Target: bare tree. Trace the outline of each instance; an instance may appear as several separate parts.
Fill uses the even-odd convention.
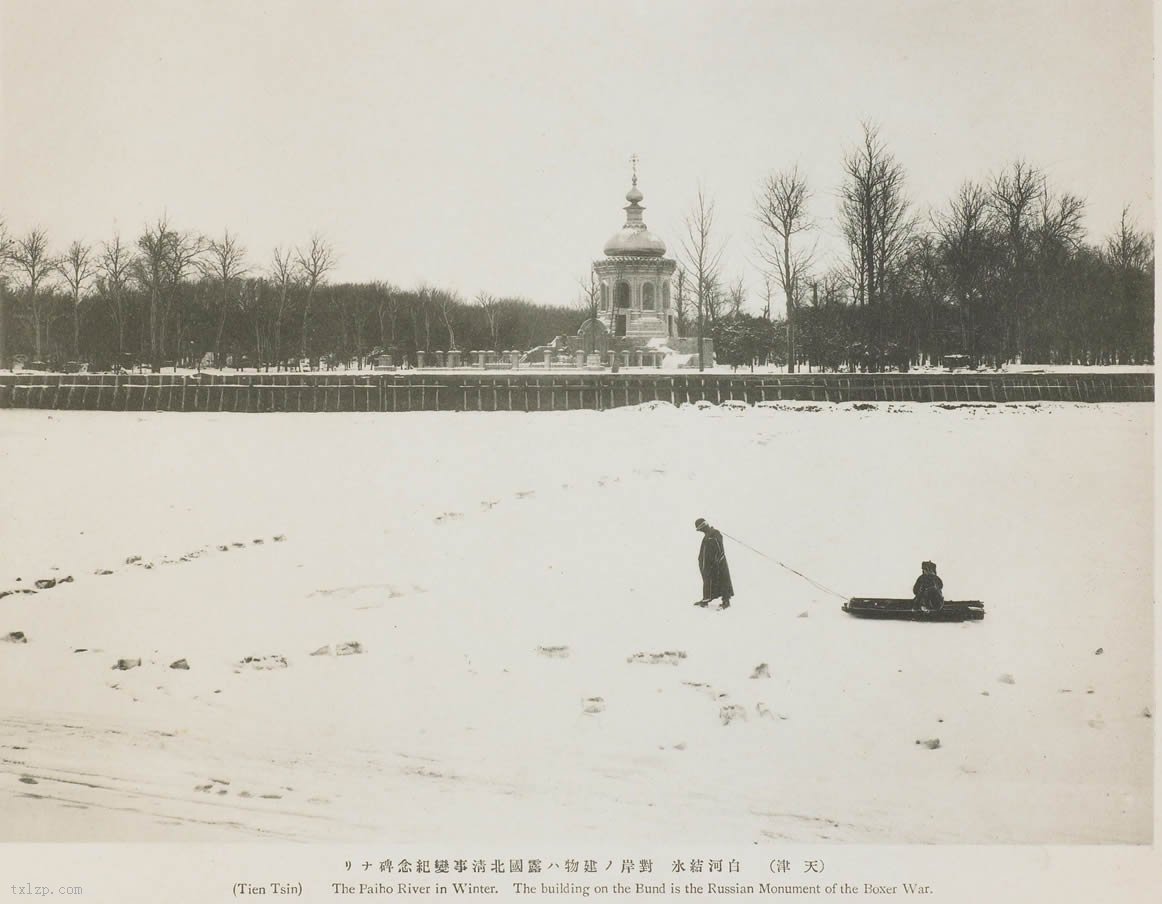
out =
[[[335,253],[331,245],[317,233],[311,237],[310,243],[306,249],[296,249],[295,253],[297,274],[300,281],[306,290],[302,316],[302,329],[300,355],[305,358],[308,352],[308,328],[311,306],[318,288],[325,281],[327,273],[333,269],[336,263]]]
[[[109,304],[117,331],[118,353],[124,353],[125,331],[128,318],[128,290],[133,268],[133,256],[131,251],[123,245],[119,234],[115,234],[111,242],[104,242],[97,262],[98,284],[100,291]]]
[[[902,261],[915,226],[904,191],[905,174],[903,168],[886,148],[879,136],[877,126],[864,122],[862,142],[846,154],[844,161],[845,178],[841,190],[841,225],[849,247],[854,295],[871,309],[876,309],[885,298],[885,290],[898,264]]]
[[[78,241],[73,241],[62,258],[57,261],[56,270],[63,278],[70,294],[74,332],[73,339],[73,353],[75,358],[80,358],[80,310],[83,294],[96,274],[96,269],[93,261],[90,247]]]
[[[726,299],[721,287],[720,276],[716,273],[705,281],[703,307],[705,318],[712,331],[722,315]]]
[[[436,302],[438,305],[448,333],[448,350],[454,352],[457,348],[453,319],[453,315],[460,304],[460,300],[454,292],[440,290],[434,293]]]
[[[588,280],[578,278],[578,284],[580,291],[578,305],[586,317],[588,345],[588,353],[592,354],[596,352],[596,327],[599,321],[601,300],[601,286],[595,270],[591,270]]]
[[[788,170],[768,175],[755,202],[756,218],[760,224],[759,253],[773,273],[786,298],[788,356],[788,372],[795,372],[796,357],[795,340],[796,314],[814,257],[814,250],[796,246],[796,237],[814,228],[807,211],[811,196],[805,177],[796,166]]]
[[[1075,251],[1080,245],[1084,235],[1082,222],[1086,204],[1083,198],[1067,193],[1055,195],[1044,185],[1037,206],[1037,237],[1040,242],[1062,247]]]
[[[679,336],[686,336],[688,322],[688,310],[689,304],[686,289],[688,284],[688,280],[685,268],[679,264],[676,271],[676,291],[674,301]]]
[[[350,359],[352,352],[358,368],[362,369],[367,348],[364,339],[366,326],[376,308],[377,301],[374,290],[367,286],[344,287],[349,291],[332,291],[333,302],[339,314],[339,321],[343,336],[341,348],[345,361]]]
[[[1122,210],[1118,228],[1106,241],[1103,249],[1106,257],[1117,269],[1126,271],[1147,272],[1152,268],[1154,253],[1154,242],[1152,236],[1138,229],[1131,220],[1129,207],[1125,206]]]
[[[28,309],[34,332],[34,352],[37,360],[43,360],[44,352],[50,337],[50,312],[48,302],[41,290],[46,279],[56,270],[57,262],[49,253],[47,233],[39,227],[33,229],[24,237],[15,242],[9,254],[22,281],[28,304]]]
[[[168,288],[167,314],[172,310],[176,324],[173,347],[175,359],[182,356],[184,344],[185,321],[182,300],[183,289],[191,276],[202,269],[202,259],[207,247],[205,239],[196,233],[176,231],[172,233],[170,251],[167,262]],[[159,341],[159,349],[164,356],[166,345],[166,331],[168,316],[162,319]],[[159,369],[159,362],[155,362],[154,369]]]
[[[11,366],[8,357],[8,300],[7,283],[9,270],[13,262],[11,255],[14,248],[14,242],[8,232],[6,223],[0,218],[0,370],[7,369]]]
[[[148,337],[148,351],[154,370],[160,369],[161,351],[160,342],[161,332],[160,327],[164,312],[164,296],[167,284],[169,260],[175,235],[163,216],[153,225],[147,227],[137,241],[139,252],[133,263],[133,271],[135,278],[149,297]]]
[[[268,291],[269,285],[263,277],[244,279],[239,282],[237,292],[237,307],[243,319],[248,325],[253,334],[256,364],[264,364],[269,362],[272,349],[272,338],[268,311],[270,294]]]
[[[764,275],[764,280],[763,301],[764,303],[763,316],[768,322],[771,318],[771,307],[773,296],[773,284],[770,275]]]
[[[484,313],[489,331],[493,351],[499,351],[498,325],[499,299],[481,290],[476,297],[476,303]]]
[[[993,251],[989,222],[989,195],[987,190],[978,184],[965,182],[951,201],[947,213],[933,215],[933,223],[940,241],[940,250],[944,267],[961,310],[961,340],[964,351],[976,358],[979,352],[978,345],[981,312]]]
[[[277,367],[281,368],[283,363],[282,354],[282,323],[289,305],[292,291],[298,283],[298,274],[290,251],[276,247],[273,252],[272,261],[268,269],[268,274],[275,296],[272,333],[273,357]]]
[[[996,225],[1005,235],[1015,252],[1023,249],[1034,224],[1034,206],[1037,199],[1044,193],[1045,176],[1041,171],[1022,160],[1016,160],[1011,167],[993,178],[989,196],[990,211]]]
[[[428,286],[417,295],[417,311],[422,317],[424,329],[424,349],[427,354],[431,352],[431,325],[432,305],[434,290]],[[417,348],[418,346],[418,333],[417,335]]]
[[[1006,255],[1006,286],[1004,312],[1005,325],[1004,356],[1011,359],[1019,356],[1023,345],[1032,290],[1030,263],[1032,252],[1032,236],[1036,226],[1036,201],[1044,194],[1045,178],[1041,171],[1022,160],[1017,160],[1010,167],[993,178],[989,197],[990,217],[993,227],[1003,236]]]
[[[184,328],[180,299],[182,287],[197,267],[205,247],[203,239],[194,233],[184,233],[171,228],[164,216],[145,229],[137,241],[139,253],[132,265],[133,276],[149,297],[148,350],[152,370],[159,371],[166,351],[167,322],[172,309],[177,321],[175,346],[180,351]]]
[[[727,301],[730,316],[737,316],[741,313],[746,300],[746,293],[743,279],[740,275],[733,283],[728,286],[727,295]]]
[[[219,314],[214,346],[215,361],[220,362],[222,358],[222,341],[229,305],[231,283],[241,278],[248,270],[245,262],[246,248],[226,228],[221,239],[213,239],[208,243],[206,257],[202,267],[204,273],[215,282],[219,291]]]
[[[698,321],[698,357],[700,370],[705,370],[704,349],[706,316],[710,307],[713,316],[716,296],[715,290],[720,262],[724,246],[717,244],[713,234],[714,214],[714,202],[708,199],[700,185],[696,201],[685,221],[686,233],[682,240],[682,255],[696,294]]]
[[[1112,300],[1118,311],[1122,334],[1122,344],[1137,361],[1150,360],[1153,330],[1153,305],[1154,241],[1152,236],[1138,229],[1131,220],[1129,207],[1123,207],[1118,228],[1106,241],[1102,254],[1114,273]]]
[[[385,349],[395,345],[397,333],[396,329],[398,316],[400,308],[400,292],[395,286],[382,282],[376,282],[372,284],[376,300],[376,312],[379,325],[380,343]]]

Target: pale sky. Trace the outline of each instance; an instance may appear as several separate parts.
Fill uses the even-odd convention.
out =
[[[822,259],[842,255],[835,218],[843,152],[859,138],[861,120],[872,120],[909,175],[908,190],[919,211],[942,206],[964,179],[984,179],[1019,156],[1047,170],[1054,186],[1086,197],[1091,238],[1109,233],[1127,203],[1142,227],[1152,227],[1152,25],[1150,0],[770,0],[766,2],[413,2],[310,0],[1,0],[0,215],[15,234],[43,225],[58,250],[74,239],[135,238],[147,221],[166,213],[173,226],[214,234],[226,227],[242,236],[256,270],[266,265],[275,244],[295,245],[319,230],[339,252],[335,280],[383,279],[408,288],[420,283],[568,305],[608,237],[622,225],[631,153],[639,154],[646,223],[675,252],[699,183],[716,203],[726,279],[744,276],[756,311],[762,283],[754,247],[753,199],[765,174],[798,163],[810,181]]]

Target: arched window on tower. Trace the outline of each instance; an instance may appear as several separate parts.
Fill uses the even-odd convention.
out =
[[[667,311],[670,307],[670,287],[668,279],[662,282],[662,309]]]
[[[642,289],[642,310],[653,311],[655,308],[655,286],[648,282],[643,284]]]
[[[616,296],[615,294],[616,306],[619,308],[626,308],[630,307],[630,287],[628,283],[624,281],[619,281],[616,286]]]
[[[600,289],[600,310],[608,310],[609,304],[609,293],[608,284],[602,282]]]

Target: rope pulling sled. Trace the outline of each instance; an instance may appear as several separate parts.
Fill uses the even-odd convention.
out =
[[[842,610],[854,616],[864,618],[938,622],[959,622],[984,619],[984,609],[982,601],[944,601],[938,609],[922,609],[913,598],[867,598],[846,596],[724,531],[719,532],[749,550],[803,579],[818,589],[843,601]]]

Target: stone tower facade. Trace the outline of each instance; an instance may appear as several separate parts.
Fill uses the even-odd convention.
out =
[[[649,345],[651,340],[664,340],[677,336],[676,320],[671,301],[671,277],[677,267],[675,261],[666,257],[666,244],[646,228],[643,219],[642,192],[637,188],[636,164],[631,189],[627,193],[626,220],[624,225],[604,246],[605,257],[592,263],[600,286],[599,316],[604,327],[621,342],[622,347],[640,347]]]

